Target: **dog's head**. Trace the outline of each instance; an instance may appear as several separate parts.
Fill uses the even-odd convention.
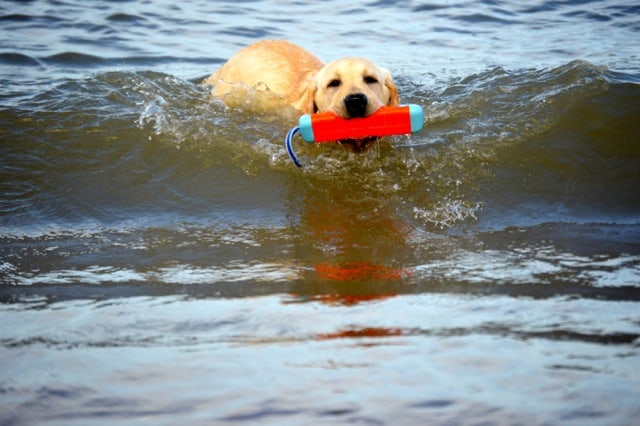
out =
[[[311,88],[312,92],[313,112],[319,112],[330,111],[343,118],[350,118],[365,117],[373,113],[383,105],[394,106],[399,104],[398,92],[389,72],[383,68],[366,59],[360,58],[346,58],[331,62],[318,71]]]
[[[349,119],[369,116],[383,106],[395,106],[399,104],[398,91],[388,70],[381,67],[366,59],[349,57],[331,62],[320,69],[312,80],[307,99],[309,103],[307,110],[311,112],[321,112],[330,111],[338,116]],[[376,138],[367,138],[365,139],[340,141],[344,146],[353,151],[360,152],[366,150]]]

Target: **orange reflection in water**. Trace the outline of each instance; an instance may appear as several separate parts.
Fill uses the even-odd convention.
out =
[[[322,263],[316,264],[314,269],[315,277],[321,281],[313,280],[308,281],[300,288],[301,292],[291,292],[294,297],[312,301],[316,301],[329,305],[350,306],[362,303],[384,300],[396,296],[393,282],[413,275],[409,269],[389,267],[368,262],[358,261],[338,264]]]
[[[365,328],[345,330],[331,333],[323,333],[316,335],[316,339],[321,340],[326,340],[346,338],[364,338],[373,337],[373,338],[402,336],[404,333],[401,329],[397,328],[371,327],[367,327]]]
[[[350,262],[342,265],[333,265],[325,263],[320,263],[315,266],[315,270],[318,277],[322,279],[341,281],[364,280],[388,280],[406,278],[412,275],[410,271],[402,268],[394,268],[367,262]]]

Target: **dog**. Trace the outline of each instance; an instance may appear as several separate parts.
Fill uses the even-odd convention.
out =
[[[285,104],[293,108],[299,115],[329,111],[343,118],[356,118],[369,116],[383,106],[397,106],[399,102],[398,90],[389,71],[364,58],[349,57],[333,61],[326,64],[305,49],[284,40],[263,40],[248,46],[241,50],[203,82],[213,86],[212,94],[224,100],[226,96],[241,86],[268,92],[276,96]],[[365,139],[341,141],[344,146],[355,152],[361,152],[367,149],[373,141],[370,137]]]

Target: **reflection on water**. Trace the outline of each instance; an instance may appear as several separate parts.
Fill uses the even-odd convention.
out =
[[[344,281],[367,281],[390,280],[411,276],[410,272],[399,268],[391,268],[366,262],[354,262],[343,265],[337,266],[325,264],[318,264],[315,268],[316,272],[320,278],[329,280]]]

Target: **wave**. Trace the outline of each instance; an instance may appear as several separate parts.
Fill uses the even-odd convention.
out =
[[[39,64],[45,64],[49,66],[73,66],[96,67],[115,66],[122,67],[123,65],[132,66],[145,66],[149,68],[163,64],[171,64],[181,62],[197,64],[210,64],[215,61],[210,58],[188,58],[188,59],[171,56],[156,55],[152,56],[135,56],[107,57],[75,52],[65,52],[36,59],[33,59]],[[5,58],[8,64],[14,57],[20,60],[29,60],[27,59],[21,59],[24,55],[16,53],[8,53],[0,57],[0,59]]]
[[[0,54],[0,64],[10,65],[29,66],[41,66],[43,65],[41,61],[31,56],[15,52],[4,52]]]
[[[507,70],[495,68],[459,79],[419,87],[406,76],[398,78],[403,102],[423,104],[426,114],[425,130],[416,136],[394,138],[362,155],[349,154],[334,146],[300,146],[300,154],[308,165],[301,173],[290,164],[282,143],[289,125],[251,107],[229,108],[209,96],[208,87],[157,72],[109,72],[66,82],[2,112],[3,127],[9,129],[6,138],[18,137],[24,143],[5,148],[5,161],[19,173],[6,181],[8,193],[41,194],[36,176],[43,172],[54,176],[59,185],[44,192],[64,207],[81,194],[99,206],[102,201],[77,188],[71,194],[59,191],[81,180],[96,188],[107,188],[116,181],[124,195],[109,201],[128,212],[141,199],[151,203],[206,205],[196,200],[209,188],[198,180],[198,173],[212,176],[213,183],[227,176],[238,176],[238,191],[246,191],[245,182],[256,178],[280,181],[273,173],[299,174],[310,188],[323,187],[331,197],[353,188],[360,188],[361,194],[354,202],[372,201],[381,210],[402,199],[408,216],[432,226],[448,228],[469,221],[539,223],[566,219],[577,222],[632,222],[640,220],[639,166],[640,146],[637,142],[640,88],[637,83],[620,81],[621,75],[579,60],[554,69]],[[61,54],[55,60],[89,62],[102,59],[87,55]],[[161,198],[141,196],[142,192],[164,194]],[[25,162],[50,165],[20,168]],[[38,123],[26,130],[25,119]],[[25,212],[33,208],[25,200]],[[100,175],[87,170],[104,170]],[[95,210],[83,202],[84,209]]]
[[[96,295],[95,286],[134,286],[122,288],[106,287],[100,294],[126,296],[138,295],[140,291],[155,291],[167,294],[186,291],[201,295],[233,297],[288,292],[300,296],[332,293],[326,288],[329,282],[336,294],[361,295],[378,294],[376,283],[381,284],[380,296],[429,292],[523,295],[539,298],[579,295],[584,298],[625,301],[639,300],[640,261],[638,240],[640,225],[564,224],[558,223],[477,233],[470,239],[462,239],[455,235],[416,232],[408,227],[374,220],[370,223],[378,226],[373,235],[378,250],[388,249],[412,254],[399,265],[387,256],[381,259],[374,256],[365,261],[341,261],[339,239],[344,238],[335,227],[337,220],[318,211],[325,223],[316,223],[306,216],[298,225],[285,224],[278,227],[246,224],[228,228],[223,224],[199,223],[126,223],[103,226],[34,230],[28,233],[8,233],[6,228],[0,236],[0,283],[15,286],[36,286],[44,293],[59,293],[57,289],[45,290],[50,285],[81,286],[70,292],[72,296],[87,292]],[[325,253],[314,263],[301,263],[295,260],[297,253],[310,253],[319,249]],[[363,245],[369,240],[360,236],[357,240]],[[164,287],[153,290],[159,283]]]

